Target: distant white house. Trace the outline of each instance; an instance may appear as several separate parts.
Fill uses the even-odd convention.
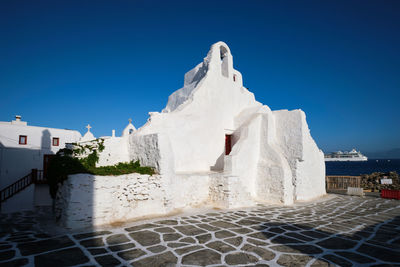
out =
[[[46,160],[60,149],[64,148],[66,143],[78,142],[81,138],[80,132],[73,130],[51,128],[47,127],[29,126],[27,122],[21,120],[21,116],[17,116],[10,122],[0,122],[0,191],[28,174],[34,169],[43,170],[46,166]],[[9,212],[26,209],[29,210],[35,206],[51,204],[47,185],[31,185],[1,204],[1,212]]]

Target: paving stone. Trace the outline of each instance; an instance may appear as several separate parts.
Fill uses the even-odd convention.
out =
[[[311,241],[315,239],[296,233],[285,233],[285,236],[291,237],[304,241]]]
[[[125,228],[126,231],[131,232],[138,231],[146,229],[158,227],[158,225],[154,224],[142,224],[144,225],[139,225],[127,228]]]
[[[3,261],[12,259],[15,255],[15,251],[13,250],[8,250],[6,251],[2,251],[0,254],[0,261]]]
[[[103,255],[105,256],[101,256],[95,257],[95,260],[102,266],[115,266],[120,264],[121,262],[117,259],[111,255]]]
[[[201,223],[201,221],[190,219],[185,221],[191,224],[196,224]]]
[[[211,234],[203,234],[205,235],[200,235],[195,237],[198,241],[198,242],[202,244],[208,242],[212,238]]]
[[[51,236],[47,234],[43,233],[41,233],[33,235],[37,238],[50,238]]]
[[[248,244],[245,244],[242,248],[243,251],[256,253],[258,255],[264,260],[268,261],[273,259],[275,257],[275,253],[267,249],[265,249]]]
[[[350,252],[344,251],[339,251],[334,253],[339,255],[352,261],[354,261],[360,263],[371,263],[375,262],[375,260],[365,256],[361,255],[357,253]]]
[[[354,247],[358,244],[355,242],[351,241],[341,238],[337,237],[333,237],[319,242],[317,244],[322,247],[324,248],[331,249],[342,249],[340,250],[349,249]]]
[[[278,236],[274,238],[271,241],[271,243],[286,244],[303,243],[303,242],[296,239],[291,238],[284,236]]]
[[[170,252],[165,253],[149,257],[147,257],[141,260],[133,262],[132,266],[136,267],[163,266],[175,266],[177,262],[177,258],[174,254]]]
[[[95,232],[86,233],[74,235],[73,237],[78,240],[88,238],[95,237],[97,236],[111,234],[111,232],[107,231],[97,231]]]
[[[202,229],[196,227],[192,225],[189,225],[185,226],[175,226],[174,228],[183,234],[189,236],[193,236],[201,234],[206,233],[206,231]]]
[[[106,238],[106,241],[108,245],[113,245],[118,244],[125,243],[130,241],[126,235],[122,234],[115,234],[117,235],[112,235]]]
[[[8,241],[20,243],[24,243],[27,242],[36,241],[36,239],[32,238],[10,238],[6,240]]]
[[[272,227],[267,230],[270,232],[277,233],[280,234],[278,233],[283,233],[286,231],[278,227]]]
[[[299,232],[302,234],[310,237],[319,239],[320,238],[325,238],[329,236],[328,234],[317,231],[301,231],[303,232]]]
[[[154,223],[160,224],[169,225],[176,225],[179,223],[175,220],[161,220],[163,221],[158,221]]]
[[[173,242],[171,242],[167,244],[167,246],[172,248],[176,248],[184,246],[188,246],[187,245],[186,243]]]
[[[321,259],[317,259],[317,260],[309,266],[314,267],[333,267],[335,266],[335,267],[337,266],[333,264],[325,260]]]
[[[154,253],[158,253],[163,251],[167,249],[166,247],[161,245],[159,245],[152,247],[148,248],[146,248],[150,251]]]
[[[218,238],[222,239],[230,237],[236,236],[236,234],[226,230],[222,230],[222,231],[215,232],[215,237]]]
[[[243,219],[241,220],[236,222],[236,224],[241,225],[248,226],[257,225],[261,223],[258,221],[251,220],[247,219]]]
[[[316,246],[310,245],[292,245],[286,246],[282,245],[278,245],[276,246],[272,246],[269,248],[280,252],[293,253],[313,254],[319,254],[323,252],[323,250]]]
[[[249,238],[247,238],[247,241],[252,244],[259,246],[264,246],[268,245],[268,243],[260,241],[255,239]]]
[[[240,227],[239,225],[230,223],[223,221],[218,221],[210,223],[212,225],[216,227],[225,228],[236,228]]]
[[[349,266],[353,266],[354,265],[350,262],[340,257],[335,256],[335,255],[330,254],[328,255],[324,255],[323,258],[332,262],[335,264],[339,264],[337,265],[345,267]]]
[[[8,249],[12,247],[12,245],[0,245],[0,250],[4,250]]]
[[[3,267],[9,267],[24,266],[28,264],[29,262],[30,261],[26,258],[20,258],[18,259],[5,262],[1,262],[0,265]]]
[[[129,234],[131,237],[143,246],[149,246],[158,244],[161,240],[160,239],[160,235],[156,233],[149,231],[145,230],[147,231],[134,232]]]
[[[221,262],[221,256],[220,254],[209,249],[205,249],[191,253],[187,255],[182,258],[182,264],[204,266],[215,264],[220,264]]]
[[[298,266],[306,266],[308,262],[310,262],[313,258],[309,256],[305,255],[296,255],[282,254],[277,261],[277,263],[283,266],[289,266],[293,267]]]
[[[186,237],[184,238],[178,241],[181,241],[179,242],[192,243],[196,243],[196,240],[190,237]]]
[[[146,254],[145,252],[139,249],[134,249],[130,250],[124,251],[118,253],[117,255],[125,260],[132,260],[137,258]]]
[[[400,254],[397,250],[397,252],[387,249],[379,247],[363,244],[357,250],[357,251],[376,258],[384,261],[400,263]]]
[[[162,227],[158,228],[155,228],[154,231],[161,233],[175,233],[175,230],[173,228],[169,227]]]
[[[120,244],[112,246],[108,246],[108,248],[112,251],[120,251],[130,249],[135,247],[135,244],[133,243],[127,243],[125,244]]]
[[[198,245],[194,245],[194,246],[185,247],[185,248],[176,249],[175,252],[180,255],[182,255],[186,254],[195,250],[199,250],[203,248],[205,247],[203,247]]]
[[[206,230],[209,231],[216,231],[221,230],[220,228],[213,226],[212,226],[208,224],[197,224],[196,226]]]
[[[75,244],[70,238],[66,236],[62,236],[62,237],[47,239],[39,241],[18,244],[18,247],[21,253],[21,255],[25,256],[44,252],[71,246],[74,246]]]
[[[254,263],[258,261],[258,259],[252,255],[245,253],[241,252],[237,252],[235,253],[229,254],[225,256],[225,262],[230,265],[236,265],[234,266],[241,264],[249,264]]]
[[[88,249],[88,250],[92,255],[96,255],[108,253],[108,251],[106,249],[102,248],[94,248],[92,249]]]
[[[295,231],[300,230],[300,228],[290,225],[285,225],[281,227],[283,228],[290,231]]]
[[[57,267],[66,266],[70,266],[87,263],[89,260],[79,248],[75,247],[74,248],[70,248],[58,251],[42,254],[34,257],[35,266],[55,266],[55,262]]]
[[[269,238],[263,233],[258,232],[251,234],[250,234],[246,236],[262,240],[266,240]]]
[[[230,245],[227,244],[221,241],[213,241],[215,242],[211,242],[206,245],[208,247],[218,251],[222,253],[230,252],[231,251],[235,250],[235,248]]]
[[[243,239],[243,237],[239,236],[238,237],[234,237],[225,239],[224,242],[226,242],[237,247],[238,246],[242,243]]]
[[[163,236],[163,240],[166,241],[174,241],[179,239],[183,236],[181,234],[175,233],[173,234],[164,234]]]
[[[231,229],[229,230],[240,234],[247,234],[253,232],[252,230],[245,228],[237,228],[235,229]]]
[[[98,237],[100,238],[95,238],[81,241],[80,243],[82,246],[89,247],[101,247],[105,245],[103,241],[102,237]]]

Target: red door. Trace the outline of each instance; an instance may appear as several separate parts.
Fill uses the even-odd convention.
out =
[[[225,135],[225,155],[229,155],[231,151],[232,147],[232,135]]]

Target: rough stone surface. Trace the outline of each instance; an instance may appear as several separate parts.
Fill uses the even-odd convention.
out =
[[[0,214],[0,225],[8,226],[0,229],[0,266],[53,266],[56,261],[58,266],[68,266],[75,265],[88,266],[97,265],[112,266],[116,265],[125,266],[183,266],[190,265],[241,266],[339,266],[396,266],[400,264],[400,246],[399,242],[400,216],[400,201],[367,197],[363,198],[338,195],[333,195],[326,200],[288,207],[283,206],[267,205],[238,210],[223,210],[184,216],[175,215],[170,218],[128,223],[117,227],[109,227],[106,231],[82,232],[66,230],[60,232],[56,225],[46,225],[42,222],[52,222],[43,216],[52,212],[41,208],[35,213]],[[24,226],[22,231],[20,225],[25,221],[33,222],[29,227]],[[177,233],[164,233],[155,229],[163,229]],[[241,225],[244,221],[259,222],[258,224],[248,223]],[[57,229],[55,233],[45,231],[53,228]],[[210,225],[209,229],[198,225]],[[36,241],[23,242],[32,239]]]
[[[195,252],[191,253],[183,257],[182,262],[183,264],[204,266],[214,264],[220,264],[221,262],[221,255],[216,252],[215,252],[211,250],[205,249]]]
[[[79,264],[83,264],[89,261],[89,260],[83,253],[79,248],[70,248],[68,249],[62,250],[54,252],[51,252],[43,254],[36,256],[35,257],[34,261],[36,266],[52,266],[56,263],[57,266],[71,266]]]

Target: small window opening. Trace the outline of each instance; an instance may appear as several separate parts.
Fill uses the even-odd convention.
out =
[[[26,145],[27,143],[27,136],[25,135],[19,135],[19,144],[22,145]]]
[[[59,146],[59,138],[55,137],[52,139],[52,145],[55,146]]]
[[[233,81],[236,82],[237,78],[235,73],[233,76]]]
[[[225,155],[229,155],[232,149],[232,135],[225,135]]]
[[[133,133],[133,129],[129,129],[129,134],[132,134]]]

